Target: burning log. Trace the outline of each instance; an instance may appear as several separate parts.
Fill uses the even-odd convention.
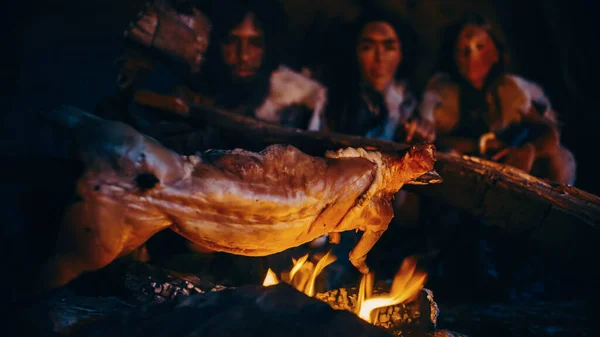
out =
[[[317,293],[315,297],[330,305],[333,309],[351,311],[364,320],[374,324],[396,332],[401,332],[405,330],[427,332],[434,330],[439,312],[437,304],[433,301],[433,292],[427,289],[421,290],[426,278],[426,274],[416,268],[416,260],[413,256],[405,259],[393,280],[391,286],[385,287],[380,286],[373,288],[374,274],[370,273],[363,276],[359,287],[335,289],[324,293]],[[293,266],[290,271],[282,274],[282,280],[309,296],[313,296],[315,281],[323,269],[336,260],[335,256],[328,252],[315,263],[307,262],[309,254],[293,261]],[[262,286],[272,286],[280,283],[279,279],[276,274],[269,269]]]
[[[104,333],[111,335],[131,333],[127,329],[140,329],[138,333],[148,336],[161,336],[163,332],[156,327],[180,326],[169,333],[185,335],[193,331],[203,335],[214,326],[227,326],[224,330],[210,331],[213,336],[228,336],[233,331],[240,336],[269,335],[296,323],[304,328],[297,335],[316,335],[332,333],[351,336],[360,336],[362,331],[388,336],[382,332],[366,327],[368,323],[353,313],[359,293],[356,287],[339,289],[317,294],[312,298],[300,291],[295,291],[288,286],[278,285],[266,287],[246,286],[235,288],[216,285],[212,282],[202,281],[203,275],[185,275],[139,262],[134,262],[112,267],[111,276],[121,279],[121,289],[112,290],[120,295],[107,297],[81,296],[67,289],[63,289],[50,298],[47,305],[47,317],[37,317],[38,320],[50,319],[53,331],[62,335],[75,336],[93,336]],[[460,336],[448,330],[436,330],[435,324],[439,313],[431,291],[424,289],[411,302],[377,309],[373,324],[397,336],[413,337]],[[391,292],[390,287],[383,284],[373,288],[372,297]],[[344,330],[344,324],[358,327],[357,332],[352,329]],[[125,275],[113,275],[119,270],[126,270]],[[235,327],[227,323],[233,319],[237,320]],[[322,325],[329,330],[315,328]],[[222,291],[224,295],[212,295]],[[36,330],[37,334],[48,333]],[[40,312],[39,308],[33,312]]]
[[[576,259],[594,257],[594,247],[600,240],[600,198],[573,187],[546,182],[512,167],[473,157],[436,153],[435,169],[444,179],[444,183],[426,186],[407,186],[407,189],[464,210],[512,233],[530,237],[542,249],[567,263]],[[220,128],[228,142],[235,145],[284,143],[289,144],[314,155],[320,155],[328,150],[346,146],[383,151],[406,151],[408,145],[379,140],[333,133],[316,132],[280,127],[226,111],[202,106],[195,106],[182,116]]]
[[[437,304],[433,298],[433,291],[426,289],[420,291],[415,300],[407,303],[403,303],[391,306],[375,309],[373,324],[380,326],[393,331],[420,331],[425,332],[435,330],[437,319],[439,312]],[[330,290],[328,292],[316,294],[316,298],[328,304],[333,308],[337,310],[343,310],[354,311],[357,305],[357,300],[359,296],[359,288],[355,287]],[[389,287],[383,284],[373,288],[373,295],[375,296],[389,293]]]

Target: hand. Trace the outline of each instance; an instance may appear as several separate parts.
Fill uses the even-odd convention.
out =
[[[503,142],[497,138],[495,134],[490,132],[481,136],[479,140],[479,149],[480,155],[485,156],[489,152],[497,152],[505,146]]]
[[[536,154],[535,146],[531,143],[527,143],[522,146],[509,149],[504,162],[506,164],[517,168],[529,173],[532,169]]]
[[[405,133],[405,141],[408,143],[412,142],[414,138],[415,139],[424,141],[429,142],[434,142],[436,138],[435,125],[434,123],[426,120],[418,119],[413,119],[403,124]]]

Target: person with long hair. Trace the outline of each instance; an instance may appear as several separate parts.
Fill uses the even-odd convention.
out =
[[[432,122],[420,118],[416,109],[417,101],[409,85],[415,57],[413,48],[416,38],[414,31],[397,16],[370,6],[363,9],[360,15],[352,21],[340,24],[338,34],[329,34],[334,39],[330,44],[322,76],[328,90],[328,99],[326,113],[327,129],[334,132],[379,139],[407,143],[423,141],[430,142],[436,140]],[[396,254],[413,253],[413,251],[401,251],[405,243],[401,239],[407,228],[417,226],[420,210],[421,199],[419,195],[402,190],[395,195],[393,206],[395,214],[402,214],[395,217],[388,230],[389,234],[382,238],[373,249],[374,253],[369,265],[380,272],[395,270],[398,259]],[[339,250],[344,254],[344,249],[348,249],[359,237],[353,233],[343,233],[341,238],[330,234],[330,241],[340,242]]]
[[[224,0],[214,2],[211,17],[214,28],[208,53],[207,66],[208,73],[202,80],[204,84],[203,94],[210,98],[214,106],[276,124],[305,129],[318,130],[323,124],[320,120],[326,99],[326,90],[320,83],[286,65],[289,61],[286,45],[287,15],[279,1],[237,0]]]
[[[432,124],[418,118],[415,113],[416,99],[408,88],[411,65],[410,41],[414,40],[411,29],[398,18],[385,12],[373,9],[366,9],[359,17],[341,30],[345,33],[338,42],[342,45],[337,52],[333,52],[325,82],[328,86],[329,93],[327,115],[329,129],[338,132],[395,141],[408,142],[415,140],[433,141],[435,136],[433,132]]]
[[[539,177],[566,184],[573,184],[575,177],[575,161],[571,152],[561,145],[557,116],[543,90],[539,85],[520,76],[508,73],[505,69],[507,58],[502,44],[496,37],[489,22],[479,15],[470,14],[446,28],[442,41],[439,70],[430,80],[423,94],[420,106],[421,116],[435,123],[438,148],[444,151],[480,156],[516,167]]]

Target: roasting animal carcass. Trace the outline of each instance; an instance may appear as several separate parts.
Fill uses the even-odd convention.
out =
[[[102,268],[117,258],[133,251],[156,233],[168,228],[193,242],[213,250],[248,256],[266,256],[297,246],[329,233],[358,229],[365,233],[349,255],[350,261],[363,273],[367,272],[366,255],[384,232],[393,216],[391,197],[404,185],[433,172],[434,148],[432,144],[416,145],[400,155],[350,148],[327,152],[323,158],[310,156],[289,145],[271,145],[259,153],[237,149],[228,151],[212,150],[193,156],[180,156],[125,124],[101,119],[75,108],[67,107],[54,112],[51,117],[74,134],[74,154],[85,164],[85,170],[77,183],[77,202],[69,206],[65,214],[59,236],[58,250],[44,269],[48,287],[56,287],[67,283],[83,272]]]

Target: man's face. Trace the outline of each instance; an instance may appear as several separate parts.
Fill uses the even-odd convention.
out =
[[[497,63],[499,58],[497,48],[494,42],[488,33],[483,29],[476,25],[467,25],[461,31],[458,38],[455,53],[455,57],[460,75],[476,86],[480,86],[487,76],[493,65]]]
[[[392,81],[402,58],[402,53],[399,39],[395,31],[391,25],[385,22],[371,22],[364,27],[359,37],[357,48],[357,54],[363,80],[376,90],[383,91]]]
[[[240,24],[232,29],[229,34],[228,39],[222,42],[221,47],[224,63],[230,67],[233,78],[240,78],[244,79],[254,77],[262,65],[264,54],[264,34],[256,25],[253,13],[248,13]]]

